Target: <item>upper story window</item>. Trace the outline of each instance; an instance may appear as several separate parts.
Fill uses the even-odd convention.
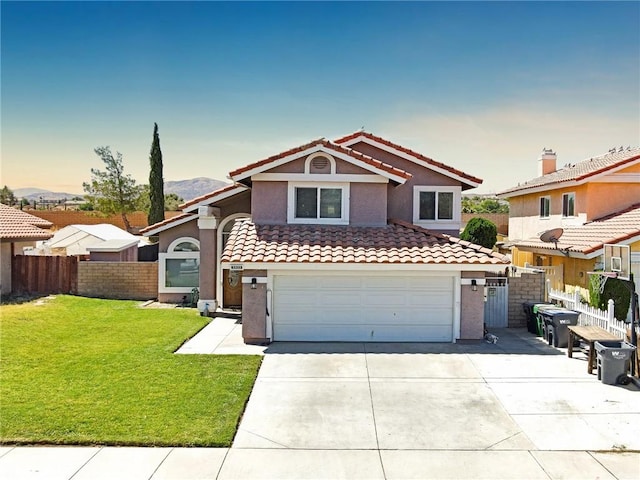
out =
[[[563,194],[562,199],[562,217],[571,217],[575,216],[575,193],[569,193]]]
[[[540,199],[539,214],[540,218],[549,218],[550,216],[550,197],[548,196],[542,196],[544,197],[540,197]]]
[[[461,206],[461,187],[440,187],[416,186],[414,189],[414,201],[413,214],[414,224],[429,227],[433,227],[451,229],[459,228]]]
[[[289,183],[288,208],[288,223],[295,223],[348,224],[349,220],[348,210],[349,184],[314,184],[310,182]]]

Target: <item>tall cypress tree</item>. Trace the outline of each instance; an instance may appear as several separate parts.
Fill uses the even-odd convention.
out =
[[[150,198],[150,208],[148,216],[148,224],[152,225],[164,220],[164,188],[163,171],[162,154],[160,146],[157,123],[154,123],[154,128],[152,144],[150,154],[149,196]]]

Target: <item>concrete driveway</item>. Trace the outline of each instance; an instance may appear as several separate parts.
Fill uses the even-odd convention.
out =
[[[279,457],[296,459],[315,471],[326,471],[327,464],[338,468],[335,475],[350,478],[425,478],[425,465],[440,464],[442,478],[470,478],[468,469],[480,461],[489,478],[546,478],[561,455],[564,459],[563,469],[573,470],[566,460],[575,461],[579,479],[592,469],[604,478],[612,478],[589,451],[640,450],[640,393],[636,386],[607,386],[586,373],[586,359],[568,359],[564,350],[552,348],[527,332],[504,330],[497,345],[403,344],[277,343],[269,347],[235,439],[221,472],[257,463],[268,469]],[[631,466],[640,459],[635,453]]]
[[[587,373],[585,355],[567,359],[565,350],[551,347],[523,330],[501,330],[499,344],[273,344],[267,348],[249,347],[241,343],[237,326],[220,321],[183,347],[183,353],[265,353],[265,357],[232,448],[39,447],[0,446],[0,478],[23,480],[129,479],[133,480],[258,479],[509,479],[640,479],[640,391],[634,386],[606,386]]]

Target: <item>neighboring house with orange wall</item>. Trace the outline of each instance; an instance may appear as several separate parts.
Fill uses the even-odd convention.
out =
[[[538,161],[538,177],[498,194],[499,198],[508,199],[510,207],[509,230],[509,241],[512,247],[512,263],[517,266],[564,266],[564,284],[587,288],[589,279],[587,273],[601,267],[602,246],[607,243],[629,245],[631,250],[632,271],[639,275],[638,268],[640,264],[640,148],[621,148],[557,169],[557,156],[552,150],[544,149]],[[541,233],[556,228],[562,228],[564,232],[557,245],[543,242],[539,238]]]

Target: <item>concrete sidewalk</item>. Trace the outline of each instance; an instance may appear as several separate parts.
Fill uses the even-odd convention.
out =
[[[496,451],[442,450],[316,450],[175,448],[85,447],[0,447],[0,478],[10,480],[44,479],[49,480],[118,480],[275,479],[448,479],[454,480],[469,479],[505,480],[547,479],[620,479],[637,480],[640,470],[640,454],[575,451],[542,451],[538,450]]]
[[[434,478],[447,479],[640,479],[640,392],[635,385],[606,386],[587,373],[584,354],[569,360],[564,349],[556,349],[523,330],[498,331],[499,344],[394,344],[276,343],[264,348],[238,344],[239,326],[233,319],[217,319],[181,348],[182,353],[196,353],[200,348],[210,353],[262,353],[266,355],[231,449],[189,448],[70,447],[0,447],[0,478],[5,479],[243,479],[358,479]]]

